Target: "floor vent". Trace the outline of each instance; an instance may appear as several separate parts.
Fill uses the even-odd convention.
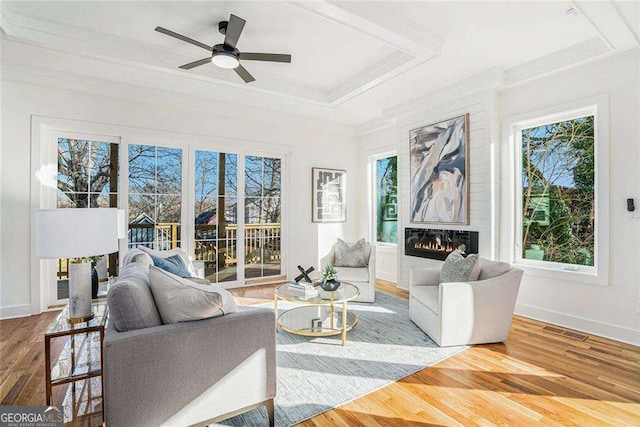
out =
[[[542,328],[545,331],[560,335],[576,340],[580,341],[584,341],[588,339],[588,336],[583,334],[572,331],[566,330],[561,328],[550,326],[546,326]]]

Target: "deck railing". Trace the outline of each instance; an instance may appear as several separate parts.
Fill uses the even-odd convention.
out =
[[[233,265],[237,264],[237,224],[229,224],[224,227],[221,238],[217,239],[217,227],[213,225],[196,225],[195,259],[207,262],[218,262],[220,267]],[[269,224],[245,224],[245,263],[280,261],[281,235],[281,223],[271,223]],[[158,250],[169,250],[180,246],[180,238],[181,226],[177,223],[162,223],[158,224],[129,224],[128,248],[140,245],[148,246]],[[58,259],[58,280],[68,279],[67,259]]]

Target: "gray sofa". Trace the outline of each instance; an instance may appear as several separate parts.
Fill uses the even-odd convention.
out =
[[[210,319],[163,325],[148,285],[148,266],[134,261],[122,269],[118,282],[109,290],[108,299],[110,318],[104,341],[104,388],[105,420],[107,426],[208,425],[263,405],[267,407],[270,426],[274,425],[273,401],[276,391],[275,331],[273,310],[257,308],[242,308],[237,312]],[[143,273],[145,266],[147,270],[146,282]]]

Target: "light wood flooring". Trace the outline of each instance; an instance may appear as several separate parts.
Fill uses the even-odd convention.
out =
[[[368,426],[485,425],[571,425],[584,426],[607,425],[640,425],[640,348],[594,336],[515,316],[508,339],[506,343],[476,346],[406,378],[304,422],[302,426]],[[48,312],[37,316],[0,321],[0,405],[43,405],[45,400],[44,385],[44,354],[43,333],[58,312]],[[233,290],[240,305],[248,305],[273,300],[273,285]],[[379,288],[408,299],[408,293],[398,289],[391,283],[379,281]]]

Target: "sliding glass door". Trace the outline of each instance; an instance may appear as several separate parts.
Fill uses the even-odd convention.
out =
[[[196,260],[204,261],[206,278],[212,282],[224,283],[233,286],[258,279],[267,279],[282,275],[281,227],[282,209],[282,159],[278,158],[200,149],[191,150],[193,170],[190,194],[193,199],[189,202],[193,210],[188,216],[193,219],[192,247]]]
[[[280,275],[282,271],[281,266],[281,240],[282,164],[281,159],[277,158],[254,156],[245,156],[245,210],[244,214],[245,222],[244,230],[245,258],[245,278],[254,279]]]
[[[205,277],[212,282],[232,282],[238,280],[238,154],[195,150],[194,155],[194,245],[195,259],[205,262]]]

